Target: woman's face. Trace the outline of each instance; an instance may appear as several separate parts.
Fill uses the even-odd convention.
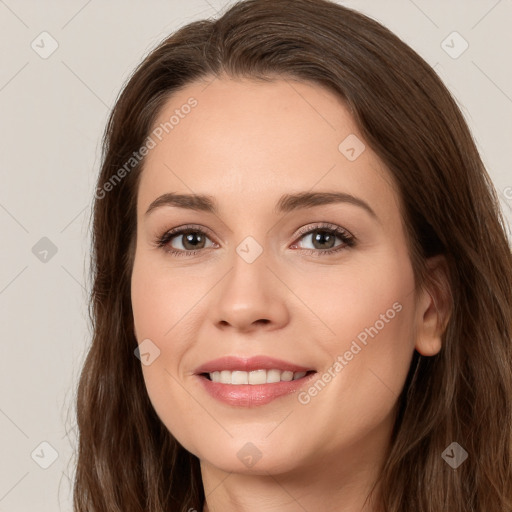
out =
[[[137,243],[132,279],[132,299],[135,330],[143,361],[142,369],[150,400],[163,423],[185,448],[200,458],[202,462],[228,472],[281,473],[304,467],[342,467],[351,461],[377,463],[388,443],[397,399],[403,387],[414,348],[429,356],[440,348],[422,332],[428,297],[417,293],[399,209],[399,202],[390,175],[361,136],[347,108],[334,94],[319,86],[282,79],[269,83],[225,78],[191,85],[173,95],[159,115],[141,179],[137,203]],[[156,243],[168,230],[184,227],[188,232],[166,236],[161,247]],[[166,194],[183,196],[172,200],[159,199]],[[208,196],[208,203],[193,196]]]

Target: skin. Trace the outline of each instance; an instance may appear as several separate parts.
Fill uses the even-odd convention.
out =
[[[270,83],[221,77],[209,82],[194,83],[171,96],[154,125],[164,122],[192,96],[199,103],[147,156],[137,197],[137,242],[131,286],[135,333],[139,343],[148,338],[160,349],[160,356],[142,369],[149,396],[160,419],[184,447],[199,458],[207,502],[203,512],[249,512],[315,510],[354,512],[379,510],[377,501],[364,504],[388,448],[398,396],[404,384],[414,349],[429,357],[441,350],[441,317],[432,292],[416,287],[399,206],[399,199],[390,174],[368,145],[355,161],[349,161],[337,147],[351,133],[365,142],[344,102],[321,86],[280,78]],[[205,392],[193,370],[201,364],[224,355],[267,355],[316,369],[322,375],[365,329],[373,325],[397,302],[402,308],[308,404],[301,404],[294,393],[259,407],[235,407],[219,402]],[[346,192],[367,202],[376,216],[351,203],[323,205],[284,214],[272,211],[281,194],[300,191]],[[166,230],[193,223],[209,232],[203,250],[195,256],[175,257],[152,242]],[[322,221],[347,229],[356,239],[356,245],[331,255],[307,255],[307,249],[321,253],[311,234],[295,236],[299,228],[316,225]],[[219,215],[169,206],[160,207],[144,215],[152,201],[165,192],[211,194],[219,204]],[[264,252],[251,264],[236,253],[236,248],[248,235],[255,239]],[[248,468],[236,454],[249,441],[262,453],[259,462]],[[186,250],[183,234],[173,238],[172,248]]]

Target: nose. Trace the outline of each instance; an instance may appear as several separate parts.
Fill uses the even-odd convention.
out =
[[[240,332],[249,332],[255,329],[275,330],[284,326],[289,320],[289,311],[286,303],[287,289],[281,280],[277,278],[275,271],[270,268],[271,263],[264,252],[256,260],[250,263],[235,253],[232,267],[220,281],[217,291],[212,297],[212,306],[210,310],[214,324],[220,329],[234,329]]]

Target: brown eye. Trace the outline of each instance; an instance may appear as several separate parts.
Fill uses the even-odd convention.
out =
[[[198,231],[188,231],[190,232],[180,234],[173,237],[181,241],[183,248],[187,250],[201,249],[205,247],[206,239],[207,237],[202,233]]]
[[[322,226],[313,226],[308,230],[304,229],[300,235],[299,240],[310,238],[310,242],[312,245],[312,249],[304,248],[302,243],[297,243],[293,244],[293,248],[297,248],[304,249],[307,254],[318,255],[326,255],[335,253],[345,248],[355,246],[355,238],[349,232],[342,228],[334,225]],[[342,240],[340,243],[336,243],[336,239]]]
[[[203,230],[198,228],[185,227],[181,228],[177,228],[166,232],[155,241],[155,245],[174,255],[185,255],[187,256],[196,254],[202,250],[213,246],[214,244]],[[210,240],[210,245],[206,245],[208,240]]]
[[[329,249],[333,248],[337,237],[336,235],[324,230],[316,230],[311,233],[312,238],[312,242],[316,249]]]

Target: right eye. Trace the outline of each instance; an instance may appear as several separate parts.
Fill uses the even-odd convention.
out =
[[[205,246],[207,240],[211,241],[208,237],[206,232],[196,227],[185,226],[180,228],[175,228],[168,231],[159,236],[155,242],[156,246],[164,249],[166,253],[170,253],[176,256],[194,256],[203,249],[209,248]],[[176,248],[174,244],[175,238],[182,247],[183,248]],[[216,245],[213,241],[211,247]]]

